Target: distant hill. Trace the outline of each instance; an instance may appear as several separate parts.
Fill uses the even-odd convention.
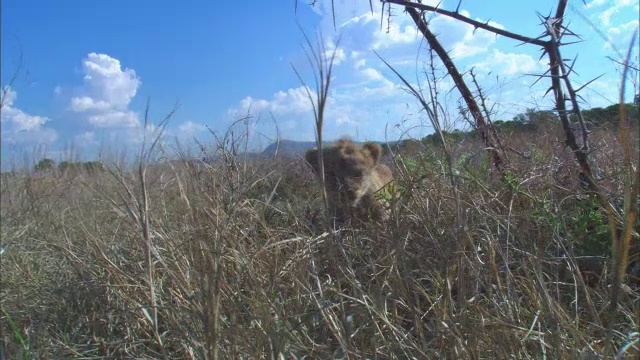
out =
[[[261,154],[268,156],[272,156],[276,155],[276,150],[278,155],[291,156],[302,155],[306,150],[316,147],[316,141],[301,141],[285,140],[281,140],[277,143],[273,143],[265,148]]]

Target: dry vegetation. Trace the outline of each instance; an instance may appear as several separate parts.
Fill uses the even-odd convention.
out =
[[[640,356],[637,334],[640,316],[638,279],[627,278],[614,319],[608,318],[609,283],[606,276],[610,249],[607,221],[595,202],[582,194],[572,154],[564,149],[560,126],[552,121],[536,129],[504,137],[505,145],[521,149],[527,157],[509,155],[513,179],[507,184],[493,171],[479,141],[451,140],[458,178],[453,184],[446,175],[439,146],[383,160],[392,166],[398,189],[388,223],[330,233],[322,224],[322,199],[311,168],[300,158],[246,161],[230,146],[218,149],[219,161],[199,168],[176,162],[150,166],[143,175],[138,168],[98,173],[2,175],[1,191],[2,271],[2,337],[10,358],[134,358],[317,359],[340,358],[363,359],[457,358],[590,359],[604,352],[605,323],[614,322],[614,348],[631,360]],[[592,160],[615,203],[620,204],[620,145],[615,131],[604,128],[592,132]],[[632,130],[634,151],[638,155],[637,117]],[[588,272],[604,270],[603,278]]]
[[[131,167],[92,163],[67,164],[61,172],[3,173],[0,191],[2,285],[0,323],[2,345],[10,358],[321,359],[512,359],[559,359],[640,358],[640,221],[634,218],[640,207],[635,191],[640,137],[638,102],[629,106],[626,125],[610,113],[591,111],[593,132],[582,131],[583,140],[589,137],[591,147],[578,147],[568,117],[572,115],[585,125],[577,105],[567,111],[560,80],[572,89],[560,61],[549,61],[558,112],[520,127],[498,122],[496,134],[465,83],[447,54],[439,54],[462,94],[478,131],[474,134],[446,133],[386,149],[382,162],[392,168],[394,183],[382,196],[388,206],[389,219],[335,229],[327,223],[328,200],[319,183],[331,190],[331,177],[318,181],[303,154],[295,158],[256,159],[240,155],[245,136],[221,138],[209,164],[186,161],[158,162],[157,142],[142,150],[139,164]],[[318,144],[322,145],[323,114],[330,86],[332,59],[324,58],[327,49],[315,50],[307,37],[309,63],[317,72],[315,93],[306,88],[314,110]],[[439,130],[444,112],[433,86],[427,99],[396,72],[430,116],[433,128]],[[433,49],[440,45],[415,9],[429,10],[472,21],[458,14],[416,3],[409,11]],[[611,254],[623,253],[611,245],[619,238],[632,239],[624,281]],[[554,58],[560,58],[558,41],[532,39]],[[319,150],[317,162],[325,176],[335,170]],[[618,236],[614,220],[627,216],[626,236]],[[559,21],[546,30],[557,36]],[[567,2],[559,1],[559,19]],[[427,77],[427,85],[436,84],[434,75]],[[518,36],[495,28],[495,33]],[[406,1],[385,1],[409,6]],[[477,95],[484,109],[484,94]]]

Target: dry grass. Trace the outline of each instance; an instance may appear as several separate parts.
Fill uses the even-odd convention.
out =
[[[301,158],[245,162],[231,149],[220,149],[224,157],[217,163],[199,169],[175,163],[149,167],[143,177],[137,170],[67,177],[39,174],[3,176],[1,187],[2,244],[9,244],[2,256],[2,337],[11,358],[197,358],[254,359],[305,358],[396,359],[452,358],[593,359],[603,351],[609,283],[574,267],[587,262],[581,255],[610,255],[605,218],[580,191],[572,155],[563,148],[559,130],[550,125],[533,133],[512,135],[504,144],[524,151],[530,158],[509,155],[514,178],[510,187],[493,174],[480,144],[452,144],[451,152],[457,157],[459,210],[437,149],[397,162],[394,170],[402,196],[394,206],[388,225],[343,230],[338,234],[327,233],[322,226],[322,202],[316,179]],[[620,193],[620,145],[610,130],[597,130],[592,134],[595,163],[613,202]],[[639,329],[640,297],[631,280],[623,289],[615,323],[615,349],[621,349]],[[640,356],[638,342],[624,350],[628,360]],[[634,131],[633,148],[638,154],[638,131]],[[463,157],[475,148],[480,156]]]

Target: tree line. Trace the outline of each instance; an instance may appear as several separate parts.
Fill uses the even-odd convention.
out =
[[[77,174],[81,173],[92,174],[96,174],[104,171],[105,169],[104,165],[99,161],[76,162],[68,161],[62,161],[56,165],[56,163],[53,159],[45,158],[39,161],[35,166],[35,171],[40,173],[53,171],[57,169],[62,174]]]

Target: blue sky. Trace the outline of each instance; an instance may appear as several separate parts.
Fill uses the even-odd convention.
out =
[[[185,146],[195,145],[194,138],[206,144],[214,141],[206,126],[221,135],[235,120],[251,114],[250,128],[251,144],[256,149],[268,145],[276,137],[297,140],[314,140],[313,114],[305,92],[291,65],[298,69],[306,83],[314,88],[312,71],[302,47],[304,40],[298,24],[312,37],[321,31],[330,50],[340,37],[326,118],[325,139],[346,135],[359,140],[382,140],[408,136],[424,136],[433,132],[416,101],[405,92],[400,82],[372,52],[376,50],[414,84],[425,85],[421,72],[429,55],[408,16],[394,5],[390,28],[380,24],[380,4],[374,0],[374,14],[370,13],[369,0],[335,0],[338,30],[334,30],[329,0],[318,0],[313,8],[300,0],[295,14],[293,1],[218,2],[200,1],[185,4],[160,0],[92,2],[69,0],[62,2],[27,0],[2,0],[1,18],[1,82],[3,90],[2,127],[2,165],[28,154],[61,158],[71,151],[88,160],[106,152],[138,148],[142,136],[145,102],[151,99],[150,122],[156,123],[178,103],[180,107],[170,120],[164,140],[169,147],[178,140]],[[495,111],[494,120],[509,119],[528,108],[550,109],[550,97],[543,98],[548,80],[531,87],[535,79],[524,74],[544,72],[546,57],[538,61],[541,50],[479,30],[445,17],[432,17],[431,26],[462,72],[473,67]],[[638,0],[588,0],[571,2],[566,18],[584,42],[562,48],[565,58],[578,57],[574,82],[576,87],[600,75],[604,75],[583,91],[584,108],[609,105],[616,101],[620,82],[620,67],[607,57],[618,59],[625,54],[629,40],[638,26]],[[536,13],[554,13],[556,1],[519,2],[496,0],[488,2],[462,2],[462,14],[535,38],[543,31]],[[455,112],[458,95],[448,77],[439,83],[445,107],[450,110],[449,126],[460,126],[464,123]],[[636,74],[626,96],[630,100],[638,87]],[[440,7],[454,10],[458,1],[444,0]],[[636,45],[633,61],[638,64],[638,49]]]

